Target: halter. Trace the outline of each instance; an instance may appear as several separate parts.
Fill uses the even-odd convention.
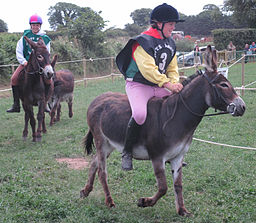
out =
[[[204,74],[200,69],[198,72],[199,75],[203,75],[203,77],[205,77],[209,84],[213,89],[214,95],[214,99],[220,98],[221,99],[226,103],[228,104],[227,100],[226,100],[217,88],[215,84],[212,83],[219,77],[220,73],[218,73],[211,81],[210,79],[207,75],[205,71]],[[181,93],[179,91],[179,97],[180,97],[182,102],[187,109],[188,110],[193,114],[200,117],[209,116],[213,116],[227,114],[229,113],[226,111],[222,111],[217,113],[207,114],[199,114],[191,110],[184,100],[184,99]]]
[[[25,72],[25,73],[33,75],[32,74],[40,73],[38,74],[42,75],[43,73],[43,69],[40,65],[36,57],[36,61],[38,66],[38,71],[29,72],[25,69],[27,68],[24,68]],[[33,48],[32,51],[31,56],[34,51]]]

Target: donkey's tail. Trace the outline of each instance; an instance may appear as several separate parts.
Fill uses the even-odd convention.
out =
[[[87,155],[91,154],[92,150],[92,146],[94,146],[93,140],[93,136],[91,131],[89,130],[87,134],[84,138],[83,141],[83,145],[87,152]]]

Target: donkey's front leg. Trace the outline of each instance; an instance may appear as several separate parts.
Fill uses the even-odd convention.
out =
[[[146,207],[155,205],[158,200],[163,196],[166,194],[168,188],[167,185],[165,173],[165,162],[164,164],[163,160],[152,160],[152,162],[158,186],[158,192],[152,197],[140,198],[138,202],[138,206],[141,207]]]
[[[28,133],[28,126],[29,116],[28,111],[27,113],[24,109],[25,113],[24,117],[25,123],[23,131],[23,140],[25,141],[27,139]]]
[[[175,197],[175,201],[177,213],[182,216],[188,216],[192,214],[185,208],[183,196],[182,191],[182,166],[183,158],[171,162],[172,172],[173,182]]]
[[[72,118],[73,116],[72,103],[73,105],[72,101],[72,98],[68,100],[69,116],[69,118]]]
[[[40,142],[42,137],[41,134],[42,130],[43,122],[45,115],[44,113],[45,109],[45,103],[43,102],[39,102],[38,105],[38,115],[37,113],[38,126],[36,136],[36,141],[39,142]]]

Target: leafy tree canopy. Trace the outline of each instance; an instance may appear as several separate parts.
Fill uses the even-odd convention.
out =
[[[2,20],[0,18],[0,32],[8,32],[8,27],[6,23]]]
[[[89,7],[85,7],[80,9],[80,16],[69,24],[69,34],[73,37],[80,41],[81,45],[83,49],[84,53],[90,51],[90,52],[95,51],[100,49],[100,46],[103,41],[104,43],[104,33],[101,31],[103,30],[105,26],[105,22],[101,16],[100,15],[100,14],[94,11],[90,8]]]
[[[139,26],[148,26],[150,23],[150,15],[152,11],[152,9],[148,8],[140,8],[142,9],[138,9],[134,11],[130,14],[130,16],[134,22],[134,24],[138,25]]]
[[[54,30],[60,29],[63,28],[67,28],[70,22],[71,22],[78,18],[81,14],[82,8],[76,5],[71,3],[60,2],[55,5],[56,6],[51,6],[47,15],[49,16],[49,21],[48,19],[51,28]]]
[[[239,24],[248,24],[246,25],[250,28],[256,28],[256,1],[254,0],[224,0],[224,10],[227,12],[232,12],[233,14],[234,20]]]

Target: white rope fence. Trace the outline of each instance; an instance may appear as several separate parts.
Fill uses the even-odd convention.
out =
[[[250,147],[239,146],[231,145],[220,143],[209,141],[196,138],[193,138],[193,140],[194,140],[210,144],[211,144],[227,147],[236,148],[248,150],[252,150],[256,151],[256,148]]]

